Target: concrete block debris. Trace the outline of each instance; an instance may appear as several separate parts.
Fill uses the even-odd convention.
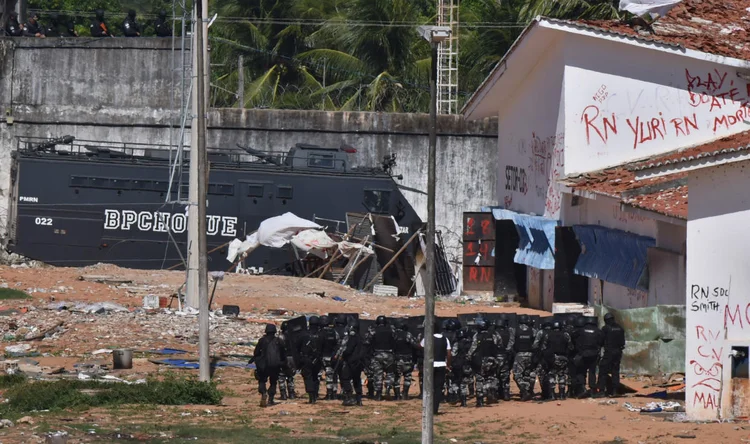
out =
[[[398,288],[394,286],[384,285],[375,285],[373,288],[373,294],[379,296],[398,296]]]
[[[654,413],[663,412],[680,412],[684,411],[684,407],[680,403],[671,401],[673,402],[652,402],[642,407],[633,406],[631,403],[624,403],[623,406],[628,410],[632,412]]]

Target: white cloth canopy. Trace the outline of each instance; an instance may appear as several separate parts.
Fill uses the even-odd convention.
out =
[[[258,240],[261,245],[267,246],[275,248],[280,248],[288,244],[294,235],[301,231],[314,228],[319,229],[323,227],[311,221],[303,219],[289,212],[282,215],[270,218],[263,221],[258,229]]]

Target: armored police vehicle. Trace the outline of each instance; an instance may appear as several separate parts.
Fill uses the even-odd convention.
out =
[[[187,251],[188,155],[184,153],[184,161],[174,161],[178,153],[154,146],[77,141],[67,136],[51,140],[18,139],[11,170],[11,197],[7,249],[26,257],[59,266],[85,266],[102,262],[130,268],[160,269],[172,267],[181,268]],[[423,224],[399,189],[391,174],[396,159],[390,156],[377,168],[351,168],[347,157],[354,149],[348,147],[334,148],[297,144],[286,153],[266,153],[247,148],[228,150],[209,150],[210,171],[208,189],[207,228],[210,270],[227,270],[226,244],[236,238],[243,239],[257,229],[262,220],[288,212],[326,226],[328,231],[347,232],[347,213],[368,213],[395,218],[396,224],[390,224],[403,240]],[[273,249],[261,247],[249,255],[245,266],[284,274],[297,259],[292,249]]]

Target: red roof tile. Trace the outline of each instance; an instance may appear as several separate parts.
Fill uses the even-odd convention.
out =
[[[586,174],[577,178],[570,178],[565,181],[567,185],[576,191],[583,191],[605,195],[619,199],[624,203],[630,205],[669,216],[685,219],[687,218],[687,187],[677,183],[672,185],[668,183],[687,177],[687,173],[681,173],[636,181],[634,172],[625,166],[621,166],[594,173]],[[684,192],[674,190],[681,190],[684,186]],[[644,190],[642,195],[638,190]]]
[[[733,152],[750,150],[750,131],[740,133],[707,143],[699,146],[681,149],[665,154],[655,156],[647,160],[638,162],[630,165],[629,169],[637,171],[671,164],[675,164],[691,160],[716,156],[715,155]]]
[[[671,9],[667,15],[658,19],[652,24],[653,34],[643,29],[637,31],[627,23],[618,20],[608,21],[592,21],[582,20],[578,23],[597,27],[616,33],[635,36],[670,44],[677,44],[689,49],[750,61],[750,39],[746,30],[750,24],[750,0],[686,0]]]
[[[682,185],[676,187],[658,191],[653,193],[637,195],[622,199],[623,203],[647,210],[682,219],[687,219],[688,211],[688,185]]]

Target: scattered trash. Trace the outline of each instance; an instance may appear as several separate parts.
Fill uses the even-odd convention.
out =
[[[282,416],[286,416],[290,415],[290,412],[284,410],[280,410],[278,414]]]
[[[696,435],[692,434],[677,434],[673,435],[675,438],[690,439],[695,439],[696,437]]]
[[[239,306],[235,305],[223,305],[221,311],[224,316],[239,316],[240,312],[240,310]]]
[[[68,433],[64,431],[57,431],[55,432],[51,432],[46,435],[45,443],[50,444],[66,444],[68,440]]]
[[[0,428],[7,428],[14,427],[14,423],[11,421],[7,419],[0,419]],[[30,424],[34,422],[29,422]],[[21,422],[21,420],[18,421]]]
[[[347,300],[338,296],[336,296],[331,299],[335,300],[333,301],[344,302]]]
[[[128,279],[121,279],[115,278],[111,276],[91,275],[81,275],[78,279],[82,281],[86,281],[111,285],[132,284],[133,281]]]
[[[199,369],[199,362],[195,360],[175,359],[162,359],[160,360],[149,360],[149,362],[160,365],[166,365],[173,367],[187,369]],[[254,369],[256,368],[255,364],[249,364],[244,361],[219,361],[217,362],[212,362],[211,367],[217,368],[232,367],[237,368]]]
[[[5,351],[8,353],[23,353],[30,350],[32,345],[28,344],[17,344],[19,345],[15,345],[7,346],[5,347]]]
[[[171,355],[188,354],[189,352],[185,350],[168,348],[165,348],[161,349],[150,350],[147,352],[153,354],[166,355]]]
[[[110,349],[98,349],[100,350],[96,350],[91,353],[92,355],[109,354],[110,354],[114,351]]]
[[[158,295],[150,294],[143,297],[143,308],[148,309],[155,309],[159,308],[159,299]]]
[[[627,409],[632,412],[652,413],[665,412],[681,412],[685,410],[682,405],[676,402],[652,402],[643,407],[636,407],[629,403],[624,403],[623,406]]]

